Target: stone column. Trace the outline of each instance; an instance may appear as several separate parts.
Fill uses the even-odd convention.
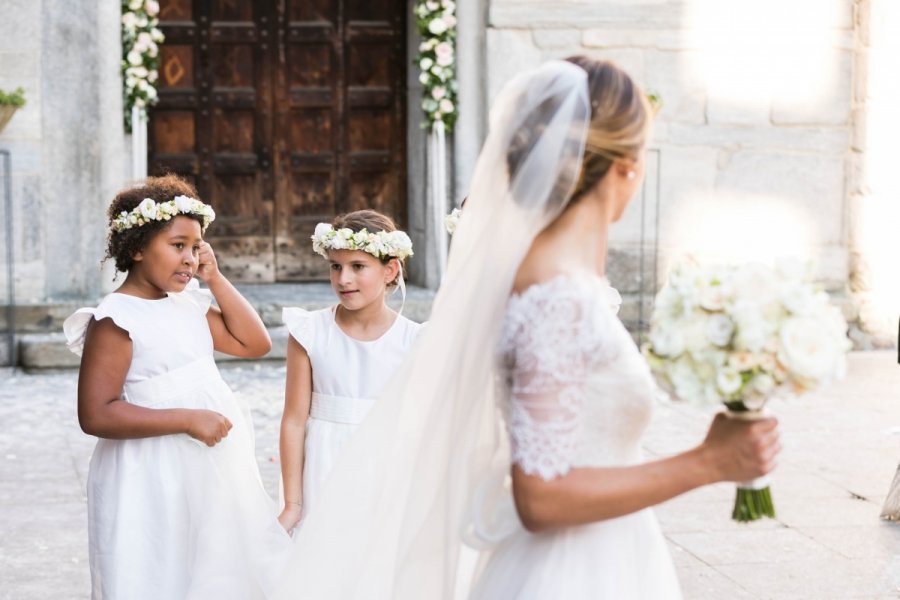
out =
[[[122,185],[122,168],[123,135],[120,69],[121,53],[119,4],[102,0],[79,3],[77,10],[66,0],[44,0],[42,4],[42,56],[41,60],[42,116],[42,160],[41,195],[43,202],[44,257],[47,268],[46,299],[94,298],[100,294],[102,285],[99,262],[104,252],[105,229],[105,210],[115,193]]]
[[[459,116],[454,134],[454,188],[451,202],[457,206],[467,194],[476,161],[486,134],[488,105],[485,54],[486,36],[487,0],[471,0],[457,4],[458,23],[457,28],[457,74],[459,85]]]
[[[900,5],[894,0],[860,0],[856,8],[857,41],[858,45],[854,94],[854,124],[852,142],[852,169],[849,184],[849,208],[851,265],[851,288],[859,308],[859,330],[854,332],[857,344],[864,347],[892,345],[896,343],[898,315],[900,311],[900,230],[900,180],[897,176],[897,146],[900,135],[900,44],[897,34],[900,29]]]

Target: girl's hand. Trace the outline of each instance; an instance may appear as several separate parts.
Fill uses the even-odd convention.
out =
[[[290,534],[300,521],[302,512],[302,507],[300,504],[292,503],[286,503],[285,507],[278,517],[278,521],[286,531]]]
[[[198,260],[198,266],[196,275],[201,281],[206,282],[219,275],[219,272],[216,258],[210,244],[204,240],[199,243]]]
[[[723,413],[718,413],[713,421],[702,445],[708,451],[715,481],[747,481],[763,476],[774,469],[776,456],[781,449],[776,419],[772,417],[751,421],[745,421],[729,418]]]
[[[229,419],[219,413],[213,411],[201,409],[192,409],[188,425],[187,433],[192,437],[212,447],[225,438],[232,427],[232,424]]]

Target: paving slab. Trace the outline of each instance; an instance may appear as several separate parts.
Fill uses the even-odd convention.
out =
[[[815,395],[773,403],[772,410],[779,417],[785,449],[771,483],[778,518],[742,525],[729,519],[735,486],[725,483],[699,489],[660,505],[656,510],[677,566],[685,597],[690,600],[900,598],[900,524],[879,520],[880,507],[900,459],[900,371],[893,352],[851,353],[848,378]],[[0,368],[0,576],[0,600],[85,599],[90,593],[87,553],[85,478],[94,440],[78,430],[75,401],[77,373],[73,370],[32,374]],[[224,378],[252,409],[256,434],[258,463],[267,491],[276,496],[279,470],[277,440],[283,399],[284,365],[274,361],[251,363],[237,361],[221,364]],[[650,459],[688,448],[702,440],[711,413],[677,403],[660,404],[645,438],[645,452]]]

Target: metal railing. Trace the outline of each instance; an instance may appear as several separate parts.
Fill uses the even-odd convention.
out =
[[[5,225],[6,250],[5,254],[7,287],[6,318],[6,332],[8,351],[8,364],[14,367],[17,363],[17,352],[15,336],[15,294],[13,244],[14,225],[13,220],[11,152],[0,148],[0,166],[2,166],[2,173],[0,177],[3,181],[4,205],[3,213]]]

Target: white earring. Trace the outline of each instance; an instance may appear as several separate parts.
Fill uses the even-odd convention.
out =
[[[627,178],[630,180],[635,178],[636,176],[636,172],[632,170],[629,170],[627,173]]]

